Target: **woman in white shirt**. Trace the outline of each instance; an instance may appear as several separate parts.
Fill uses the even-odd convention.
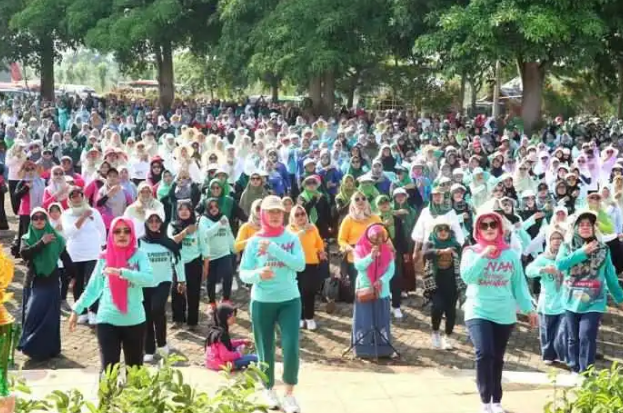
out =
[[[22,168],[22,166],[27,159],[27,155],[25,151],[27,145],[21,140],[15,140],[13,146],[8,151],[6,155],[6,166],[8,169],[8,173],[9,193],[11,197],[11,204],[14,215],[18,215],[20,203],[20,198],[14,195],[16,191],[17,183],[21,180],[19,173]]]
[[[106,244],[106,229],[100,213],[95,209],[90,207],[84,196],[82,189],[74,186],[69,193],[69,208],[61,214],[61,223],[64,236],[67,242],[66,248],[75,266],[75,277],[73,288],[74,301],[78,300],[82,294],[90,276],[101,254],[102,249]],[[88,313],[79,315],[78,322],[83,324],[87,322],[94,325],[96,322],[95,318],[97,307],[97,303],[90,307]]]

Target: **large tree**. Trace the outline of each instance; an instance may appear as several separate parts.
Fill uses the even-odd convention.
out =
[[[169,110],[174,98],[174,83],[173,54],[175,49],[187,47],[202,53],[205,49],[205,45],[212,40],[216,41],[215,31],[219,27],[214,23],[213,16],[216,10],[216,0],[146,0],[142,1],[126,0],[74,0],[68,11],[69,27],[73,33],[84,36],[86,45],[105,53],[113,53],[122,67],[136,69],[144,68],[152,64],[156,67],[161,109]]]
[[[577,64],[580,59],[588,59],[603,46],[601,40],[607,29],[599,13],[606,0],[559,0],[553,1],[531,0],[506,0],[502,1],[472,0],[466,5],[440,9],[428,16],[436,25],[436,30],[426,36],[419,43],[427,46],[428,53],[439,53],[443,58],[459,60],[471,55],[477,55],[488,61],[501,60],[515,63],[523,83],[522,118],[527,133],[531,133],[540,120],[544,80],[547,73],[556,65],[569,66]]]

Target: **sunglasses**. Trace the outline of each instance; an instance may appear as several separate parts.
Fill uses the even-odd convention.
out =
[[[484,222],[485,221],[481,222],[479,228],[484,231],[491,229],[494,230],[498,228],[498,223],[495,221],[490,221]]]
[[[262,179],[259,177],[253,177],[252,176],[251,181],[258,181]]]
[[[46,216],[44,215],[34,215],[31,217],[31,221],[35,222],[36,221],[44,221],[46,220]]]
[[[298,218],[299,217],[305,217],[306,215],[305,213],[299,212],[300,213],[295,213],[295,215],[294,216]]]
[[[53,176],[62,176],[65,174],[61,172],[59,173],[54,173]]]
[[[519,168],[520,171],[526,171],[529,169],[525,168]]]
[[[447,226],[440,226],[436,228],[436,232],[446,232],[446,233],[450,231],[450,228]]]
[[[129,235],[131,234],[131,230],[128,228],[121,228],[119,229],[115,229],[113,232],[114,235],[121,235],[121,234],[125,235]]]
[[[211,210],[217,210],[219,208],[218,204],[213,204],[208,207]]]
[[[26,168],[25,171],[27,172],[31,172],[35,170],[34,168]]]
[[[156,217],[153,217],[147,220],[148,223],[159,223],[157,224],[161,223],[161,222],[160,218]]]
[[[355,197],[354,200],[356,202],[362,202],[366,199],[365,198],[359,197]]]

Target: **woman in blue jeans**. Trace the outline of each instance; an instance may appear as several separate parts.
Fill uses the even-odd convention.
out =
[[[561,248],[556,259],[556,265],[559,271],[563,272],[564,277],[562,298],[569,337],[568,347],[569,367],[575,372],[580,373],[586,371],[595,361],[597,335],[602,314],[606,312],[608,291],[612,296],[615,302],[620,306],[623,301],[623,291],[618,282],[608,246],[596,237],[597,214],[589,210],[578,213],[572,228],[570,239]]]
[[[518,254],[505,242],[503,220],[499,214],[492,212],[484,212],[477,216],[474,226],[474,237],[476,244],[464,250],[461,261],[460,274],[467,286],[464,310],[467,329],[476,351],[477,384],[482,404],[482,413],[504,413],[501,403],[502,393],[502,374],[505,350],[516,320],[517,304],[523,313],[529,314],[531,326],[535,326],[538,321]]]

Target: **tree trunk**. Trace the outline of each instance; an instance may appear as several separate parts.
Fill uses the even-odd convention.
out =
[[[617,61],[618,69],[618,96],[617,115],[618,119],[623,119],[623,61],[619,61],[618,63]]]
[[[471,110],[470,117],[474,117],[476,115],[477,109],[477,96],[479,91],[479,87],[477,87],[476,82],[474,78],[472,78],[469,80],[471,92],[470,101]]]
[[[277,103],[279,100],[279,80],[276,75],[275,77],[274,74],[271,78],[270,87],[271,85],[271,99],[273,103]]]
[[[493,93],[493,97],[492,116],[496,122],[500,114],[500,90],[501,82],[500,77],[501,67],[500,60],[497,60],[496,62],[494,74],[495,79]]]
[[[465,113],[465,99],[466,83],[467,79],[465,74],[462,74],[461,77],[460,89],[459,94],[459,100],[460,104],[459,113],[462,117]]]
[[[530,136],[541,120],[542,94],[545,75],[546,70],[543,63],[531,62],[518,63],[519,71],[521,75],[523,87],[522,106],[522,118],[524,126],[524,134]]]
[[[156,54],[156,62],[159,91],[159,99],[162,112],[166,112],[170,110],[172,104],[174,99],[174,75],[173,64],[172,47],[170,42],[163,42],[157,47]]]
[[[323,103],[322,98],[322,81],[321,77],[317,76],[310,80],[309,87],[309,96],[312,101],[312,106],[314,114],[318,114],[322,112],[322,107]]]
[[[44,36],[40,42],[40,93],[43,99],[52,102],[55,100],[54,87],[54,46],[52,36]]]
[[[324,73],[323,92],[323,96],[324,110],[323,114],[330,117],[333,113],[335,108],[335,76],[333,71],[328,71]]]

